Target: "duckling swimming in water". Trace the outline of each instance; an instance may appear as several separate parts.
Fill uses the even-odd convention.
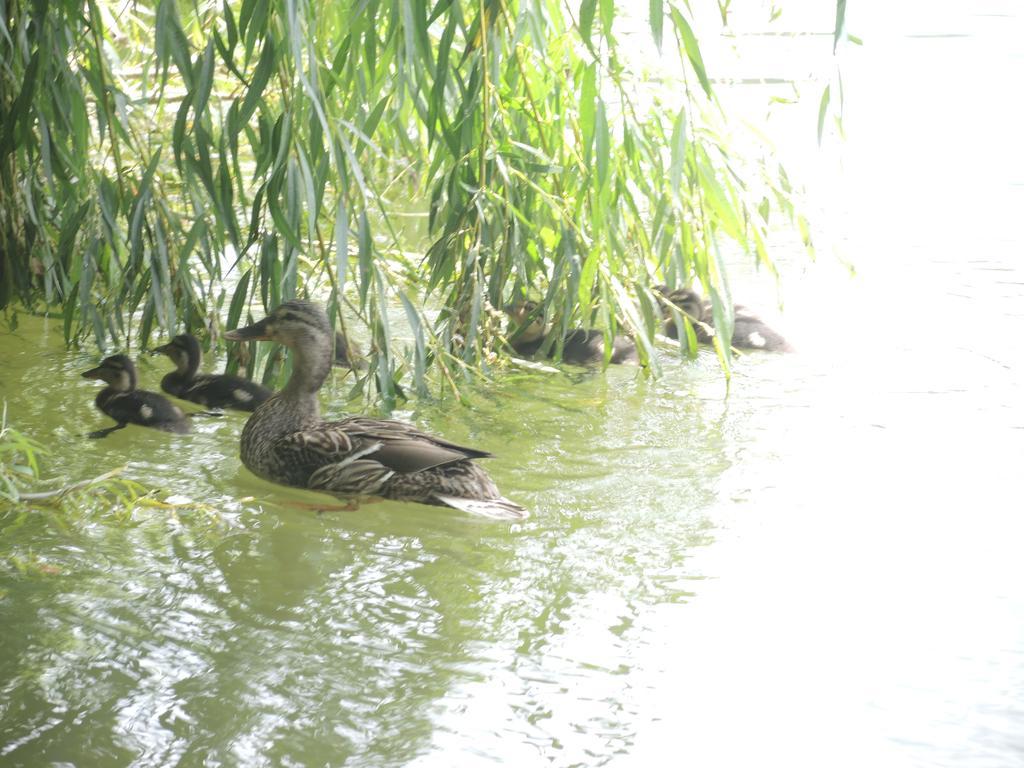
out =
[[[126,355],[114,355],[104,359],[99,366],[82,373],[83,378],[103,380],[108,385],[97,396],[95,402],[98,409],[116,421],[116,426],[90,433],[89,438],[101,438],[131,423],[182,434],[190,432],[190,424],[182,410],[158,393],[137,389],[137,374],[133,362]]]
[[[783,337],[743,305],[735,305],[734,310],[734,325],[731,345],[738,349],[753,349],[780,352],[790,352],[794,350]],[[697,341],[704,344],[711,344],[714,337],[712,302],[703,299],[694,290],[687,288],[681,288],[670,290],[665,286],[656,286],[654,290],[662,295],[664,301],[673,305],[690,318]],[[664,334],[673,339],[677,338],[678,330],[671,310],[665,306],[664,319]]]
[[[176,364],[177,370],[166,375],[161,382],[161,388],[168,394],[212,408],[229,408],[251,412],[272,395],[271,390],[255,382],[238,376],[223,374],[197,374],[201,361],[202,353],[198,340],[190,334],[182,334],[174,337],[170,343],[154,349],[154,352],[166,355]]]
[[[355,416],[328,422],[321,420],[318,393],[329,374],[334,356],[334,337],[326,314],[319,306],[303,301],[287,301],[257,323],[228,332],[225,337],[233,341],[273,340],[290,348],[293,368],[287,385],[258,408],[248,419],[241,435],[240,451],[242,462],[251,472],[271,482],[314,490],[355,501],[370,497],[450,507],[494,518],[517,519],[527,517],[526,509],[503,497],[490,477],[473,459],[489,457],[490,453],[452,443],[402,422]]]
[[[358,345],[353,341],[347,338],[343,332],[339,330],[335,332],[335,341],[334,364],[338,366],[347,367],[353,371],[365,370],[368,365]]]
[[[515,352],[524,357],[531,357],[538,352],[543,344],[546,331],[542,318],[537,315],[537,302],[525,301],[510,306],[504,309],[518,329],[510,336],[510,343]],[[564,336],[562,350],[562,361],[569,364],[584,366],[599,365],[604,362],[604,334],[597,330],[572,329]],[[616,364],[639,363],[635,343],[626,336],[614,336],[610,362]],[[554,353],[553,345],[549,357]]]

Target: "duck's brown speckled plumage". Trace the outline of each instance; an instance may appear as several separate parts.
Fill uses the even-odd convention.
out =
[[[233,340],[272,339],[292,348],[293,373],[285,388],[262,404],[247,421],[241,436],[241,459],[248,469],[264,479],[291,486],[326,492],[345,499],[373,497],[451,507],[494,517],[519,518],[526,516],[525,509],[502,497],[488,474],[471,460],[491,454],[451,443],[398,421],[355,417],[329,422],[320,420],[318,392],[330,370],[333,354],[333,336],[326,316],[317,305],[293,300],[280,306],[261,322],[227,334]]]

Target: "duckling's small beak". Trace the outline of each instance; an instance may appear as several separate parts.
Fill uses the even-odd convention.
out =
[[[91,379],[97,379],[101,378],[101,374],[103,370],[103,365],[84,372],[80,375],[84,378]]]
[[[233,341],[270,340],[267,327],[269,318],[265,318],[251,325],[229,331],[224,334],[224,338]]]
[[[168,355],[173,346],[171,343],[170,343],[154,348],[151,352],[152,355],[163,354]]]

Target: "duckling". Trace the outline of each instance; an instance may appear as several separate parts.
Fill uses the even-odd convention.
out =
[[[231,408],[250,412],[272,395],[271,390],[255,382],[238,376],[222,374],[196,374],[201,363],[202,353],[198,340],[190,334],[180,334],[165,345],[154,349],[154,353],[165,354],[176,364],[177,370],[167,374],[161,381],[162,390],[174,396],[213,408]]]
[[[89,433],[90,438],[101,438],[131,423],[182,434],[190,432],[190,424],[182,410],[161,395],[153,392],[137,389],[137,374],[133,362],[126,355],[114,355],[104,359],[99,366],[82,373],[83,378],[103,380],[108,385],[99,394],[95,401],[97,408],[117,422],[116,426]]]
[[[346,367],[354,371],[364,370],[368,367],[365,359],[358,345],[353,341],[349,340],[343,332],[339,330],[335,334],[334,359],[334,364],[339,366]]]
[[[531,357],[538,352],[543,344],[546,331],[542,320],[537,314],[538,304],[532,301],[523,301],[504,308],[517,329],[511,337],[511,344],[516,353],[524,357]],[[599,365],[604,362],[604,334],[597,330],[572,329],[564,336],[562,350],[562,361],[569,364],[582,366]],[[626,336],[614,336],[610,362],[614,364],[637,364],[638,358],[635,343]],[[555,351],[553,346],[549,356]]]
[[[738,349],[753,349],[780,352],[790,352],[794,350],[783,337],[743,305],[735,305],[734,310],[734,325],[731,345]],[[656,286],[655,291],[661,293],[664,301],[674,305],[691,319],[697,342],[710,345],[714,337],[712,302],[702,299],[694,290],[683,288],[670,290],[665,286]],[[666,305],[664,313],[664,333],[672,339],[677,338],[677,328],[671,311]]]
[[[527,516],[526,509],[502,496],[488,474],[472,460],[491,456],[488,452],[461,446],[421,431],[403,422],[355,416],[325,423],[320,416],[318,393],[331,370],[335,339],[326,314],[319,306],[303,301],[287,301],[257,323],[228,332],[225,337],[233,341],[272,340],[289,347],[292,357],[292,374],[285,388],[266,401],[249,417],[242,432],[240,448],[242,463],[253,473],[271,482],[324,492],[357,503],[360,498],[380,498],[449,507],[494,518],[519,519]]]

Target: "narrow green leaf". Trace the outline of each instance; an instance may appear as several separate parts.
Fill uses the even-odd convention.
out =
[[[190,92],[184,97],[178,110],[172,132],[172,145],[175,155],[175,161],[179,168],[182,168],[185,162],[184,157],[185,150],[187,149],[186,132],[188,124],[188,118],[193,96]]]
[[[256,0],[242,0],[239,16],[239,21],[238,25],[240,31],[244,36],[255,9]]]
[[[266,184],[262,184],[258,189],[254,197],[249,226],[249,235],[245,247],[246,249],[254,243],[259,236],[263,217],[263,210],[262,199],[266,189]]]
[[[678,33],[682,39],[684,48],[703,89],[709,97],[713,93],[706,73],[697,40],[689,24],[677,8],[673,6],[671,10],[671,15]]]
[[[154,274],[158,275],[159,283],[160,301],[163,307],[163,314],[160,318],[163,329],[170,333],[176,325],[176,307],[172,290],[169,265],[170,261],[163,223],[158,218],[153,229],[155,244],[150,250],[151,280]],[[143,339],[143,345],[148,340]],[[154,284],[154,291],[158,286]]]
[[[698,154],[698,175],[705,199],[718,224],[725,230],[728,235],[741,245],[745,244],[744,230],[734,205],[718,177],[702,146]]]
[[[260,267],[258,272],[260,279],[260,296],[264,307],[268,309],[275,307],[280,302],[279,295],[279,284],[273,279],[279,274],[279,270],[276,266],[278,259],[277,238],[274,233],[262,240],[260,252]]]
[[[608,179],[608,173],[610,154],[610,140],[608,123],[606,119],[604,101],[599,99],[595,120],[595,148],[598,186],[603,188]]]
[[[823,91],[820,103],[817,124],[817,140],[820,147],[823,135],[823,128],[830,100],[830,84]]]
[[[194,100],[195,109],[194,114],[197,121],[201,119],[205,111],[212,88],[213,83],[214,59],[214,43],[211,37],[201,58],[202,64],[198,81],[196,85],[196,96]]]
[[[248,304],[249,286],[253,269],[249,269],[243,274],[238,283],[234,292],[229,308],[226,327],[228,329],[234,329],[238,327],[243,310]]]
[[[339,295],[343,294],[347,277],[348,263],[348,241],[349,237],[348,216],[343,195],[339,195],[334,228],[337,290]]]
[[[360,282],[359,291],[361,306],[365,306],[368,291],[373,273],[372,268],[373,263],[372,258],[373,253],[370,226],[365,210],[360,212],[358,234],[358,257],[360,273]]]
[[[443,114],[445,105],[445,90],[448,82],[450,53],[458,21],[457,15],[453,14],[450,19],[442,35],[438,48],[438,56],[437,63],[433,76],[433,84],[431,92],[429,113],[427,122],[428,140],[432,141],[434,133],[439,116]]]
[[[579,26],[580,34],[586,44],[591,45],[591,34],[597,6],[597,0],[582,0],[579,12]]]
[[[394,407],[395,395],[394,364],[391,349],[390,324],[387,318],[387,311],[386,282],[380,273],[377,265],[373,265],[373,278],[371,282],[376,286],[375,299],[377,310],[377,320],[374,324],[374,337],[378,347],[378,362],[377,377],[378,385],[384,407],[389,410]]]
[[[273,72],[275,60],[275,47],[272,37],[267,37],[264,41],[264,45],[251,82],[246,92],[239,114],[241,124],[247,123],[252,115]]]
[[[845,20],[846,0],[837,0],[836,5],[836,17],[834,31],[834,35],[833,54],[835,54],[837,47],[845,32]]]
[[[165,30],[170,56],[174,61],[185,84],[191,93],[193,86],[193,74],[189,43],[183,31],[177,10],[175,0],[161,0],[160,9],[166,8],[165,16],[167,25]]]
[[[63,327],[65,343],[70,342],[73,337],[72,330],[74,326],[74,320],[77,313],[78,302],[76,301],[78,294],[79,285],[76,283],[72,288],[65,302],[63,309]]]
[[[223,0],[222,10],[226,25],[227,43],[226,47],[229,58],[233,54],[238,38],[238,32],[233,10],[228,0]]]
[[[615,5],[614,0],[599,0],[600,12],[602,23],[602,31],[604,36],[610,40],[612,37],[612,33],[615,10]]]
[[[452,0],[439,0],[429,17],[427,23],[431,24],[439,18],[452,4]]]
[[[249,63],[258,37],[268,35],[269,0],[254,0],[250,7],[249,16],[246,15],[248,0],[246,0],[240,15],[240,26],[244,36],[246,49],[245,63]]]
[[[673,126],[670,150],[670,170],[669,174],[670,182],[673,191],[678,198],[682,199],[684,191],[682,186],[682,182],[687,153],[687,123],[685,107],[680,109]]]
[[[388,94],[381,98],[371,114],[367,118],[362,127],[362,132],[368,137],[372,137],[380,121],[384,111],[391,99],[391,95]]]
[[[592,63],[584,69],[579,100],[579,118],[583,141],[583,150],[584,162],[589,163],[592,151],[595,128],[595,118],[597,103],[596,63]]]
[[[92,200],[87,198],[65,222],[61,228],[57,252],[57,258],[60,263],[65,264],[75,245],[77,235],[85,216],[91,208]]]
[[[649,20],[652,34],[655,44],[659,51],[661,50],[663,37],[664,11],[663,0],[650,0],[649,5]]]
[[[398,293],[413,334],[414,345],[413,360],[414,388],[419,396],[425,396],[429,394],[425,383],[426,357],[425,332],[420,316],[415,307],[404,291]]]

